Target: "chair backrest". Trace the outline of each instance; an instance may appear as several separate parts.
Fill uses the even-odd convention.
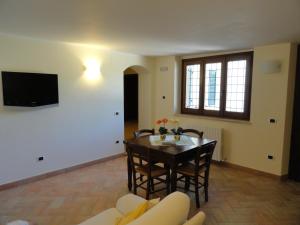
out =
[[[151,171],[151,166],[149,166],[152,164],[150,156],[150,149],[141,146],[131,145],[127,143],[127,151],[128,157],[130,161],[131,166],[133,171],[136,172],[136,167],[141,166],[143,165],[142,160],[150,164],[147,168],[149,168],[148,174],[149,173],[150,175]]]
[[[195,129],[182,129],[182,133],[186,133],[184,134],[188,133],[195,134],[197,137],[202,138],[203,138],[203,132],[201,131],[199,131]]]
[[[138,138],[138,137],[150,135],[154,135],[155,131],[154,129],[140,129],[142,130],[138,130],[133,132],[134,138]],[[135,156],[137,156],[133,158],[137,159],[134,161],[138,161],[141,166],[142,164],[143,166],[144,162],[148,162],[149,161],[145,158],[147,157],[140,156],[139,158],[136,154]]]
[[[134,132],[134,138],[137,138],[141,136],[148,135],[153,135],[155,134],[155,130],[153,129],[143,129],[135,131]]]
[[[204,171],[209,171],[210,166],[214,150],[217,143],[217,141],[214,141],[210,143],[199,148],[200,149],[196,152],[195,163],[195,173],[198,173],[200,169],[204,168],[206,170]]]

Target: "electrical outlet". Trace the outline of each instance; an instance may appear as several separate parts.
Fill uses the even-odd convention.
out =
[[[37,158],[38,163],[39,162],[44,160],[44,158],[45,157],[41,156]]]
[[[267,158],[270,160],[273,160],[274,159],[273,155],[268,154]]]
[[[270,118],[269,121],[272,125],[273,124],[277,123],[277,120],[274,118]]]
[[[119,115],[119,112],[115,112],[114,115],[117,116]]]
[[[222,161],[227,161],[227,157],[223,157]]]
[[[114,143],[119,144],[119,140],[118,140]]]

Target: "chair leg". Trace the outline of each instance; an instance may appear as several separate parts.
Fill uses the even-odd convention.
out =
[[[177,191],[177,174],[175,171],[173,176],[175,177],[174,184],[174,190],[171,190],[172,189],[172,185],[170,188],[170,193],[171,192]],[[170,184],[171,182],[172,173],[170,176]]]
[[[197,208],[200,208],[199,192],[199,189],[198,176],[195,176],[194,180],[195,184],[195,191],[196,205]]]
[[[208,186],[206,185],[204,186],[205,192],[205,201],[208,202]]]
[[[147,183],[146,198],[146,200],[149,200],[150,193],[151,183],[151,178],[149,177],[148,176]]]
[[[167,196],[170,192],[170,172],[168,172],[166,176],[166,188]]]
[[[204,188],[205,192],[205,200],[207,203],[208,199],[208,174],[205,174]]]
[[[136,173],[133,173],[133,193],[136,194],[137,194],[137,186]]]
[[[141,158],[139,160],[140,165],[142,166],[143,164],[143,162]],[[140,180],[142,183],[143,179],[143,175],[140,175]]]
[[[151,178],[151,191],[154,191],[154,180],[155,179]]]
[[[188,191],[190,187],[190,178],[191,177],[187,176],[185,178],[185,191]]]

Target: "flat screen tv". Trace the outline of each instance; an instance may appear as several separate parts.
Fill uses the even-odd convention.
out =
[[[2,71],[3,100],[5,106],[18,106],[33,107],[52,104],[58,104],[59,100],[58,93],[58,76],[55,74],[26,73],[20,72],[12,72]]]

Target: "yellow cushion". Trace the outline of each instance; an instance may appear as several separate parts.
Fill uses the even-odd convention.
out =
[[[137,208],[130,212],[125,215],[124,217],[120,218],[120,217],[116,219],[116,225],[125,225],[131,222],[136,219],[140,216],[145,212],[147,211],[148,207],[148,201],[143,202],[145,203],[140,204]]]
[[[151,209],[153,207],[157,204],[159,203],[160,199],[161,198],[154,198],[156,199],[152,199],[148,201],[148,205],[147,210]]]

